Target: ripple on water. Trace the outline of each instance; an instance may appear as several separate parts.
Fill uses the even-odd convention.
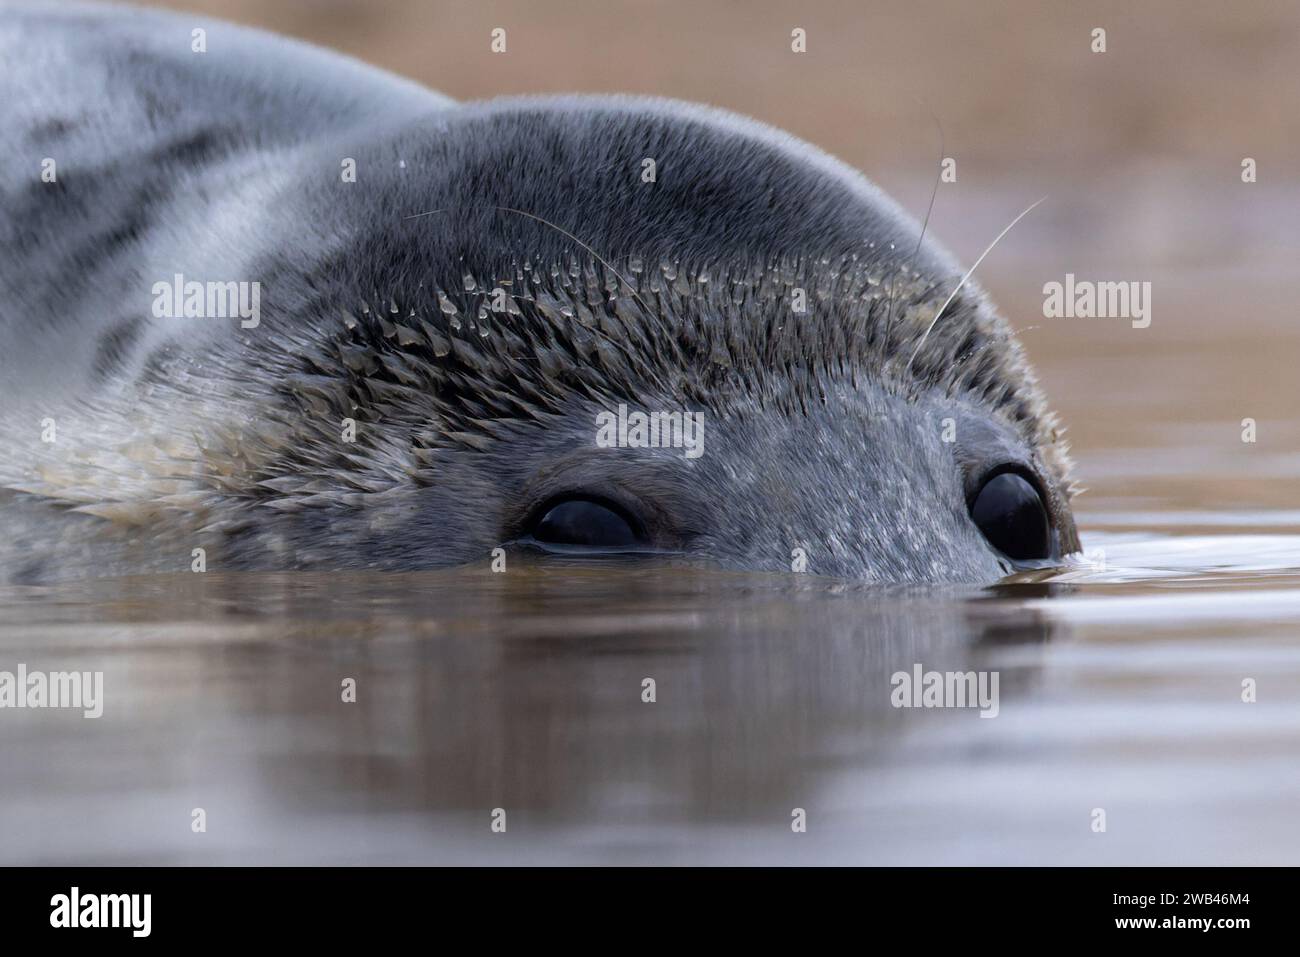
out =
[[[1235,525],[1212,514],[1084,521],[1087,558],[992,588],[885,589],[815,579],[671,568],[468,569],[405,575],[192,575],[0,591],[0,666],[105,671],[105,718],[28,711],[0,714],[0,829],[4,862],[448,862],[1279,863],[1300,858],[1300,655],[1293,630],[1300,617],[1300,537],[1254,513]],[[1000,714],[893,709],[891,675],[919,663],[929,669],[998,671]],[[486,824],[491,807],[509,808],[512,842],[494,842]],[[189,810],[200,803],[219,825],[197,842],[188,833]],[[790,842],[790,808],[806,808],[810,831]],[[340,703],[341,679],[357,680],[357,702]],[[1107,810],[1108,832],[1092,833],[1089,814]],[[1258,682],[1258,702],[1242,702],[1242,680]],[[642,700],[645,678],[656,680],[656,702]]]

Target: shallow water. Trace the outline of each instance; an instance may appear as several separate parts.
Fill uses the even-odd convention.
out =
[[[1300,613],[1300,532],[1237,533],[1220,514],[1213,534],[1171,513],[1161,534],[1100,531],[1087,536],[1094,558],[1048,579],[981,589],[873,589],[813,579],[721,574],[681,569],[478,569],[408,575],[191,575],[3,591],[0,660],[47,670],[103,670],[105,707],[100,720],[65,711],[6,711],[0,724],[0,854],[6,862],[458,862],[1293,863],[1300,845],[1295,809],[1300,793],[1300,649],[1293,630]],[[999,715],[986,721],[973,710],[893,709],[888,676],[919,663],[932,670],[996,670],[1000,675]],[[1257,679],[1258,703],[1240,701],[1244,677]],[[792,808],[806,809],[808,832],[791,832]],[[342,703],[339,683],[356,678],[357,702]],[[490,831],[492,808],[506,809],[506,833]],[[1091,832],[1092,808],[1106,810],[1107,832]],[[206,811],[207,832],[191,832],[194,807]],[[642,702],[643,678],[655,678],[656,702]]]

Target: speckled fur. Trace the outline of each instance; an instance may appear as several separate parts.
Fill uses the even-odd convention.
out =
[[[1057,508],[1063,551],[1076,548],[1066,450],[1017,342],[973,282],[959,293],[916,351],[962,271],[928,238],[915,257],[918,226],[856,172],[797,139],[732,114],[680,102],[616,97],[523,98],[462,105],[340,58],[294,45],[291,56],[272,58],[283,41],[209,22],[207,60],[188,54],[190,18],[77,9],[54,14],[1,6],[0,53],[70,63],[98,78],[107,112],[86,113],[76,83],[53,91],[10,77],[0,117],[23,134],[2,156],[12,169],[0,237],[0,324],[8,415],[0,439],[17,452],[0,465],[0,517],[11,531],[0,565],[14,579],[187,567],[189,543],[212,548],[220,567],[421,567],[477,559],[512,529],[540,479],[592,445],[592,412],[618,403],[705,411],[716,451],[692,469],[657,452],[586,465],[607,483],[681,501],[673,522],[685,551],[733,567],[785,568],[791,547],[809,547],[812,570],[892,581],[990,580],[1005,571],[965,517],[961,468],[984,453],[938,444],[939,419],[952,414],[987,446],[1024,457]],[[178,272],[190,278],[259,281],[264,289],[261,326],[245,330],[232,320],[153,319],[148,288]],[[40,157],[61,156],[58,186],[38,182]],[[36,441],[45,417],[58,422],[60,442]],[[356,159],[357,183],[340,180],[342,158]],[[357,422],[357,442],[339,441],[343,418]],[[506,312],[489,309],[494,288],[509,293]],[[644,157],[656,159],[657,182],[640,179]],[[794,289],[806,290],[808,312],[793,311]],[[56,528],[47,519],[66,509],[78,514]],[[697,502],[703,493],[751,501]]]

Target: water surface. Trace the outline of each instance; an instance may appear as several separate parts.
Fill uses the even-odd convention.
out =
[[[1293,631],[1300,612],[1300,531],[1251,531],[1183,529],[1171,513],[1161,534],[1094,530],[1087,542],[1106,562],[1084,561],[1055,576],[985,589],[875,589],[808,578],[732,575],[685,569],[475,569],[405,575],[187,575],[4,591],[0,660],[48,670],[103,670],[105,716],[90,721],[73,712],[15,711],[0,714],[0,858],[21,863],[447,862],[1282,863],[1297,859],[1300,786],[1300,650]],[[888,676],[917,664],[940,670],[998,670],[1001,711],[991,720],[971,711],[893,709]],[[1241,681],[1257,679],[1258,703],[1241,702]],[[341,702],[342,679],[357,680],[357,702]],[[791,832],[792,809],[806,810],[808,832]],[[506,809],[506,833],[490,831],[492,809]],[[194,807],[207,812],[207,833],[190,831]],[[1092,809],[1106,809],[1107,832],[1091,831]],[[645,677],[655,679],[656,702],[641,700]]]

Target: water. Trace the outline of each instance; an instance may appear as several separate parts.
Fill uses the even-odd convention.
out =
[[[0,857],[7,863],[833,862],[838,863],[1287,863],[1300,852],[1295,810],[1300,793],[1300,651],[1294,628],[1300,613],[1300,532],[1294,516],[1165,513],[1159,534],[1132,530],[1159,516],[1109,511],[1087,538],[1091,558],[1053,575],[981,589],[878,589],[821,580],[672,569],[473,569],[406,575],[192,575],[3,590],[0,661],[48,670],[103,670],[106,712],[96,721],[63,711],[7,711],[0,723]],[[929,669],[999,671],[1000,713],[892,708],[889,675],[919,662]],[[1258,702],[1241,702],[1242,679],[1257,680]],[[792,809],[805,809],[808,832],[791,832]],[[506,810],[506,833],[490,831],[493,808]],[[343,679],[356,679],[356,703],[340,701]],[[191,832],[192,809],[206,811],[207,832]],[[1091,831],[1093,808],[1106,810],[1107,832]],[[655,702],[642,701],[643,679],[655,679]]]

